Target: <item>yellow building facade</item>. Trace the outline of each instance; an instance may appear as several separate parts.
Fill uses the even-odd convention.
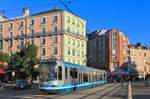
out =
[[[64,12],[64,30],[68,32],[64,34],[64,59],[65,61],[81,65],[86,65],[86,41],[87,43],[86,34],[86,21],[65,11]]]

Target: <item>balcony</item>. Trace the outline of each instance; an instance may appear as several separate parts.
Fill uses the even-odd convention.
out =
[[[20,29],[24,29],[25,27],[20,25],[19,28]]]
[[[20,34],[18,35],[19,39],[21,39],[25,38],[25,34]]]
[[[13,36],[11,35],[12,36],[8,36],[4,39],[9,40],[13,40]]]
[[[40,37],[41,35],[42,37],[46,36],[46,32],[44,33],[40,33]]]
[[[29,33],[29,37],[32,38],[36,37],[35,36],[35,33]]]

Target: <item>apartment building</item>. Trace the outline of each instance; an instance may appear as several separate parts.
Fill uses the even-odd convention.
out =
[[[135,66],[135,68],[138,72],[140,77],[145,77],[146,74],[149,74],[150,76],[150,48],[145,46],[143,46],[139,44],[135,45],[130,45],[130,59],[131,63]]]
[[[110,69],[108,70],[112,71],[118,68],[128,62],[128,56],[129,58],[128,51],[128,46],[129,42],[128,39],[123,33],[116,29],[111,29],[113,30],[99,30],[95,31],[90,34],[88,34],[87,51],[87,64],[90,66],[103,69]]]
[[[54,57],[58,59],[62,59],[67,62],[73,63],[81,65],[85,65],[86,59],[86,41],[87,43],[86,34],[86,21],[79,17],[72,14],[71,13],[64,10],[58,9],[53,9],[46,11],[45,11],[30,15],[28,9],[24,7],[23,12],[23,16],[7,19],[2,18],[2,14],[0,20],[0,49],[3,53],[7,53],[10,55],[18,51],[23,48],[24,45],[28,43],[32,44],[33,42],[38,48],[38,57],[41,58],[48,59],[52,57]]]

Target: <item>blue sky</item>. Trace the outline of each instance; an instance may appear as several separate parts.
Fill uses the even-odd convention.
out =
[[[99,29],[105,29],[118,28],[126,34],[127,34],[131,43],[141,42],[150,46],[150,34],[149,36],[150,30],[149,32],[150,24],[150,0],[71,0],[73,1],[69,6],[72,10],[75,13],[79,16],[87,20],[87,26],[90,31],[96,30]],[[33,6],[41,4],[50,4],[47,6],[40,7],[34,8],[30,8],[30,13],[32,14],[41,11],[50,9],[54,7],[53,3],[58,2],[57,0],[0,0],[0,10],[4,10],[24,7]],[[22,11],[19,9],[18,10],[5,12],[5,14],[7,17],[11,17],[18,16],[22,15]],[[56,5],[60,8],[65,8],[61,5]],[[68,0],[64,0],[66,1]]]

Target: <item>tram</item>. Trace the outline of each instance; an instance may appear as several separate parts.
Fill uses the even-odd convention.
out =
[[[79,90],[95,87],[106,83],[107,81],[107,73],[105,70],[101,70],[85,66],[78,65],[66,62],[65,62],[62,60],[44,60],[46,61],[42,61],[40,65],[40,84],[39,89],[42,91],[49,93],[70,93],[74,91]]]

